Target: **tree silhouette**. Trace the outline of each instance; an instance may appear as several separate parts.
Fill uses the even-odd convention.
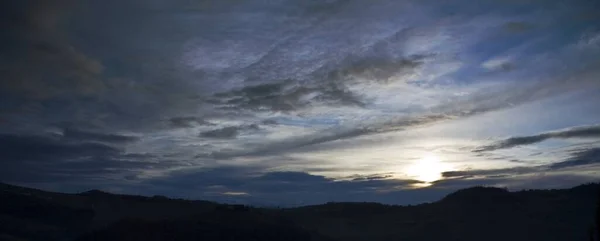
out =
[[[596,227],[595,225],[596,233],[596,239],[600,241],[600,191],[599,191],[597,200],[596,209],[595,221]]]
[[[600,241],[600,190],[598,193],[598,197],[596,201],[595,222],[590,229],[590,241]]]

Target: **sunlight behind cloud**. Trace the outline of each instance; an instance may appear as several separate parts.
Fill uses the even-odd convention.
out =
[[[416,161],[406,169],[406,174],[410,177],[423,182],[430,183],[442,179],[442,172],[448,171],[451,169],[450,165],[441,161],[440,158],[432,154],[430,154]]]

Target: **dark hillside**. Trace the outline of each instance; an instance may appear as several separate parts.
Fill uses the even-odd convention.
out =
[[[409,240],[413,241],[426,240],[488,240],[537,241],[590,240],[590,227],[594,222],[599,184],[589,184],[562,190],[531,190],[512,192],[500,188],[477,187],[460,190],[449,195],[437,202],[411,206],[399,206],[374,203],[335,203],[286,209],[253,208],[248,206],[219,204],[211,202],[174,199],[159,196],[151,197],[112,194],[96,190],[78,194],[65,194],[48,192],[2,184],[0,188],[0,240],[77,240],[81,241],[146,240],[216,240],[348,240]]]

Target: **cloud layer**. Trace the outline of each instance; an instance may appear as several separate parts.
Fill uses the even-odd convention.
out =
[[[269,1],[103,0],[26,0],[0,2],[0,79],[0,181],[70,191],[92,188],[110,188],[127,192],[141,192],[258,203],[267,199],[280,204],[314,203],[337,200],[413,203],[426,201],[457,188],[480,184],[521,188],[534,179],[539,187],[554,186],[561,180],[579,181],[594,179],[597,163],[600,114],[595,103],[599,103],[600,29],[594,10],[599,8],[598,3],[577,0],[567,6],[559,1],[525,1],[517,4],[493,0],[470,2],[399,1],[379,0],[368,2],[356,0],[312,1],[287,0]],[[420,168],[433,160],[436,166]],[[431,175],[441,179],[426,183]]]
[[[474,151],[478,152],[483,151],[490,151],[494,150],[511,148],[523,145],[528,145],[538,143],[550,139],[559,139],[582,138],[600,138],[600,125],[595,125],[591,126],[586,126],[574,127],[556,131],[541,133],[536,135],[526,136],[513,137],[503,140],[499,141],[494,144],[482,147]]]

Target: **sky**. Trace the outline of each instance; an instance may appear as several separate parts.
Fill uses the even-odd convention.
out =
[[[0,182],[64,192],[76,192],[97,189],[126,194],[155,195],[261,205],[293,206],[338,201],[357,201],[410,204],[434,201],[455,190],[479,185],[503,187],[513,190],[540,188],[563,188],[600,180],[600,4],[593,0],[484,0],[480,1],[386,0],[102,0],[1,0],[0,5],[0,119]]]

